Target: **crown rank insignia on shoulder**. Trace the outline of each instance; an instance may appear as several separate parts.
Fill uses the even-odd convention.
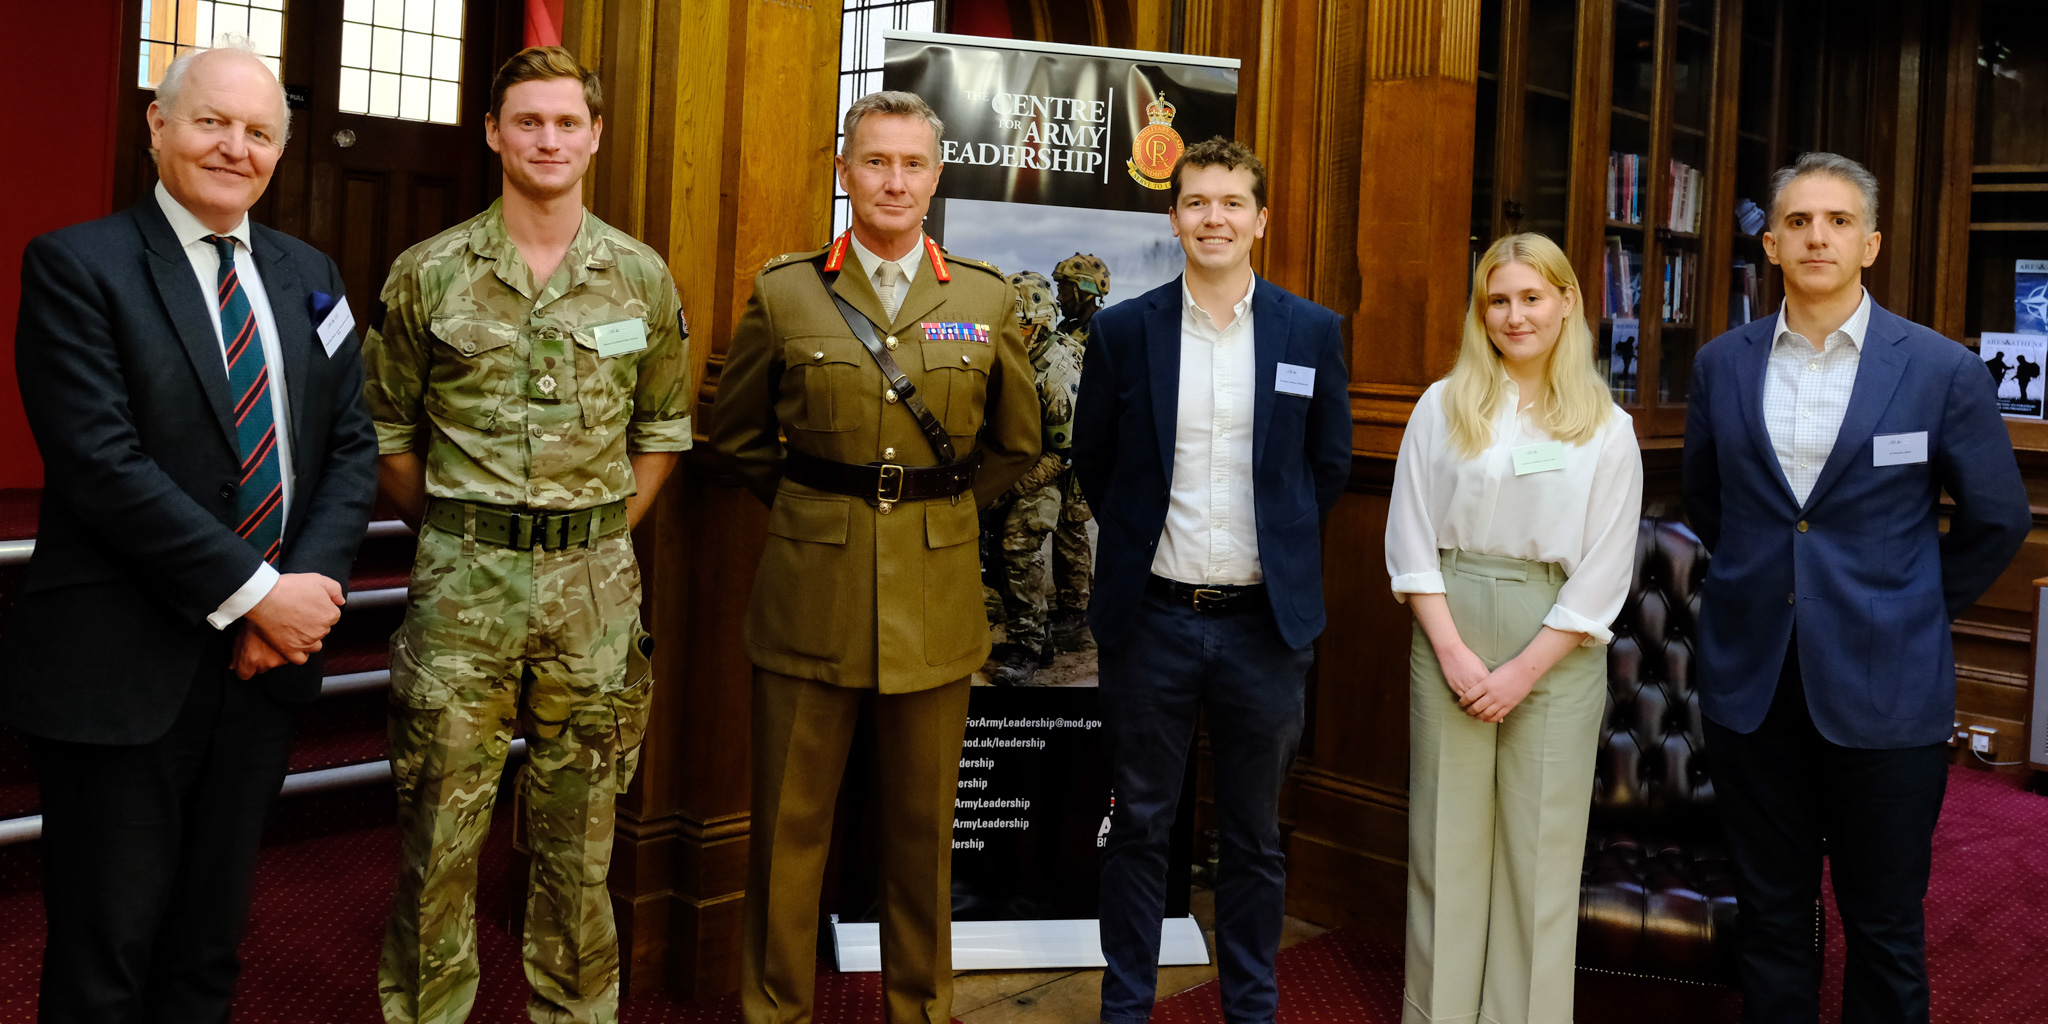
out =
[[[985,344],[990,344],[990,327],[986,324],[959,322],[924,322],[919,325],[923,332],[926,340],[941,341],[969,341]]]

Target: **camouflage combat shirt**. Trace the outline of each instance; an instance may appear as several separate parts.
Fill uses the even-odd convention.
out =
[[[538,283],[507,234],[499,201],[486,211],[407,250],[394,263],[363,346],[367,401],[382,455],[424,451],[429,496],[497,505],[565,510],[604,505],[635,492],[630,453],[683,451],[691,446],[687,332],[673,280],[656,252],[585,211],[582,226],[551,280]]]

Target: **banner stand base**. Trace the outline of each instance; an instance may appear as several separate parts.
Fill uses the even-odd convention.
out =
[[[1067,920],[957,921],[952,924],[953,968],[959,970],[1069,968],[1100,968],[1106,963],[1101,951],[1098,920],[1092,919]],[[837,970],[843,973],[880,971],[881,961],[878,923],[841,923],[835,914],[831,923]],[[1194,917],[1163,921],[1160,958],[1161,966],[1204,964],[1210,963],[1205,938]]]

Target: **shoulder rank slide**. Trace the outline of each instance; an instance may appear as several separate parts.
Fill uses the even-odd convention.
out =
[[[924,243],[937,280],[942,283],[949,283],[951,279],[943,250],[928,236],[924,236]]]
[[[986,324],[959,322],[924,322],[919,325],[927,340],[940,341],[969,341],[985,344],[990,343],[990,326]]]
[[[851,236],[850,229],[835,240],[828,251],[826,261],[823,269],[829,273],[835,273],[841,270],[847,253]]]

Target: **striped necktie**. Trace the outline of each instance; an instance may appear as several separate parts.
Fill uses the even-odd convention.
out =
[[[281,552],[284,515],[282,504],[282,469],[276,442],[277,432],[265,354],[251,304],[239,278],[235,257],[235,239],[211,234],[204,239],[214,245],[220,257],[217,302],[241,458],[241,473],[234,510],[237,533],[273,565]]]

